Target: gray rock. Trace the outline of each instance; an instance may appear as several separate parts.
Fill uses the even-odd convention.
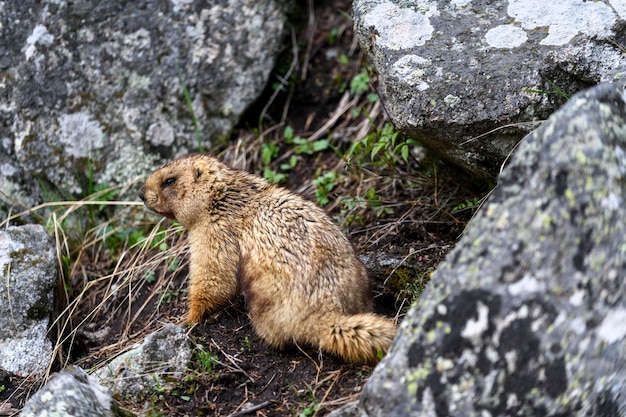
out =
[[[622,0],[580,1],[560,0],[547,3],[541,0],[512,0],[495,2],[470,0],[354,0],[355,28],[359,41],[379,74],[379,89],[387,111],[397,128],[421,142],[428,148],[477,176],[493,181],[499,172],[502,163],[521,138],[537,126],[535,122],[547,118],[565,99],[558,90],[570,95],[603,81],[609,81],[626,75],[626,57],[617,39],[622,39],[625,32],[626,8]],[[549,91],[545,94],[531,91]]]
[[[53,290],[56,279],[56,260],[54,247],[44,228],[38,224],[0,229],[0,271],[2,271],[2,285],[0,285],[0,368],[22,376],[43,374],[48,367],[52,353],[52,343],[47,337],[47,329],[52,308]]]
[[[277,0],[218,0],[103,2],[89,0],[71,1],[46,1],[24,0],[0,4],[0,37],[5,40],[0,48],[0,206],[33,206],[39,199],[39,189],[34,177],[67,193],[82,194],[92,172],[96,183],[118,184],[149,172],[164,159],[198,150],[200,141],[204,151],[225,138],[246,109],[262,92],[282,46],[285,21],[284,2]],[[197,122],[200,138],[196,137],[194,122]],[[188,101],[182,87],[188,90]]]
[[[118,408],[112,398],[111,392],[99,384],[95,378],[87,374],[80,367],[71,367],[52,377],[45,386],[33,395],[26,403],[20,415],[22,417],[42,417],[46,416],[65,417],[111,417],[119,415]]]
[[[626,208],[626,105],[622,89],[612,84],[604,84],[576,96],[522,142],[485,205],[468,226],[463,237],[438,268],[424,293],[404,319],[389,354],[382,360],[365,386],[358,407],[358,416],[626,416]]]
[[[140,401],[150,397],[152,389],[158,385],[166,387],[170,384],[164,380],[165,375],[171,379],[179,379],[185,373],[192,354],[187,335],[182,328],[173,324],[166,324],[162,330],[148,335],[140,346],[115,358],[106,366],[97,371],[94,375],[100,380],[102,384],[111,388],[117,397],[127,400]]]

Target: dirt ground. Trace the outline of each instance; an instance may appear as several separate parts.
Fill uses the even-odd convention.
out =
[[[341,405],[356,399],[373,368],[348,364],[310,349],[296,349],[280,352],[269,348],[254,334],[242,301],[211,320],[188,330],[194,344],[194,361],[188,378],[177,383],[175,389],[155,392],[147,404],[122,404],[123,408],[146,415],[197,416],[322,416]],[[387,253],[405,260],[401,268],[391,270],[383,268],[373,271],[376,293],[376,307],[379,312],[400,320],[417,292],[426,284],[432,271],[457,241],[474,208],[471,204],[466,210],[453,210],[468,201],[474,201],[485,193],[479,186],[463,182],[464,176],[435,158],[426,158],[421,166],[407,165],[401,179],[380,172],[376,182],[381,199],[394,209],[381,216],[366,212],[361,221],[342,225],[360,254]],[[327,124],[344,100],[341,84],[349,82],[367,65],[353,37],[350,1],[300,2],[294,17],[293,35],[298,39],[294,48],[287,48],[275,76],[282,76],[291,69],[291,93],[274,96],[271,88],[251,110],[231,141],[257,135],[259,114],[268,110],[262,126],[289,125],[302,137],[309,137]],[[77,336],[64,344],[65,354],[60,356],[53,371],[71,362],[90,370],[167,322],[181,323],[186,313],[185,234],[172,233],[168,238],[168,246],[180,248],[178,254],[170,255],[182,261],[173,269],[161,260],[145,267],[154,271],[153,279],[143,282],[135,288],[131,301],[125,296],[110,295],[110,282],[98,283],[98,278],[110,274],[115,264],[110,257],[98,255],[94,249],[81,252],[72,271],[75,290],[69,297],[82,297],[81,307],[70,320]],[[315,200],[315,190],[310,180],[321,168],[342,165],[336,153],[327,152],[319,155],[302,156],[296,169],[291,172],[286,186]],[[13,415],[42,382],[0,374],[0,415]],[[327,129],[344,132],[346,142],[361,125],[351,125],[347,112]],[[353,182],[342,182],[333,192],[339,194],[357,193],[366,177],[353,176]],[[333,200],[326,208],[334,218],[342,218],[342,207]],[[157,249],[149,249],[140,259],[158,259]],[[373,122],[384,123],[384,104]],[[107,329],[106,335],[95,339],[91,337],[97,329]],[[95,314],[89,312],[103,299],[105,306]],[[224,159],[232,157],[232,152],[225,148]],[[273,132],[278,138],[282,129]],[[253,164],[249,169],[260,170]]]

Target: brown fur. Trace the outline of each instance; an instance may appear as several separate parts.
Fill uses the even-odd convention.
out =
[[[366,270],[347,239],[321,208],[299,196],[249,173],[232,169],[208,155],[193,155],[175,160],[154,172],[147,180],[139,195],[148,208],[167,217],[175,218],[189,230],[190,254],[189,323],[200,322],[205,314],[223,307],[239,293],[243,293],[255,331],[270,345],[279,348],[295,343],[313,346],[352,362],[374,362],[387,351],[395,334],[395,326],[392,321],[372,313],[372,301],[370,285]]]

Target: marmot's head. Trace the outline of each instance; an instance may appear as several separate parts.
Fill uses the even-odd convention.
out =
[[[184,226],[189,227],[206,215],[206,211],[212,207],[215,201],[220,199],[223,193],[225,183],[224,174],[227,168],[216,159],[208,155],[202,155],[198,154],[179,158],[163,166],[154,172],[146,181],[139,193],[141,199],[149,209],[166,217],[176,219]]]

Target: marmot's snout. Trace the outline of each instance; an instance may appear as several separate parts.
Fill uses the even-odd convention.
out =
[[[145,204],[145,186],[146,185],[142,186],[139,192],[139,197]]]

